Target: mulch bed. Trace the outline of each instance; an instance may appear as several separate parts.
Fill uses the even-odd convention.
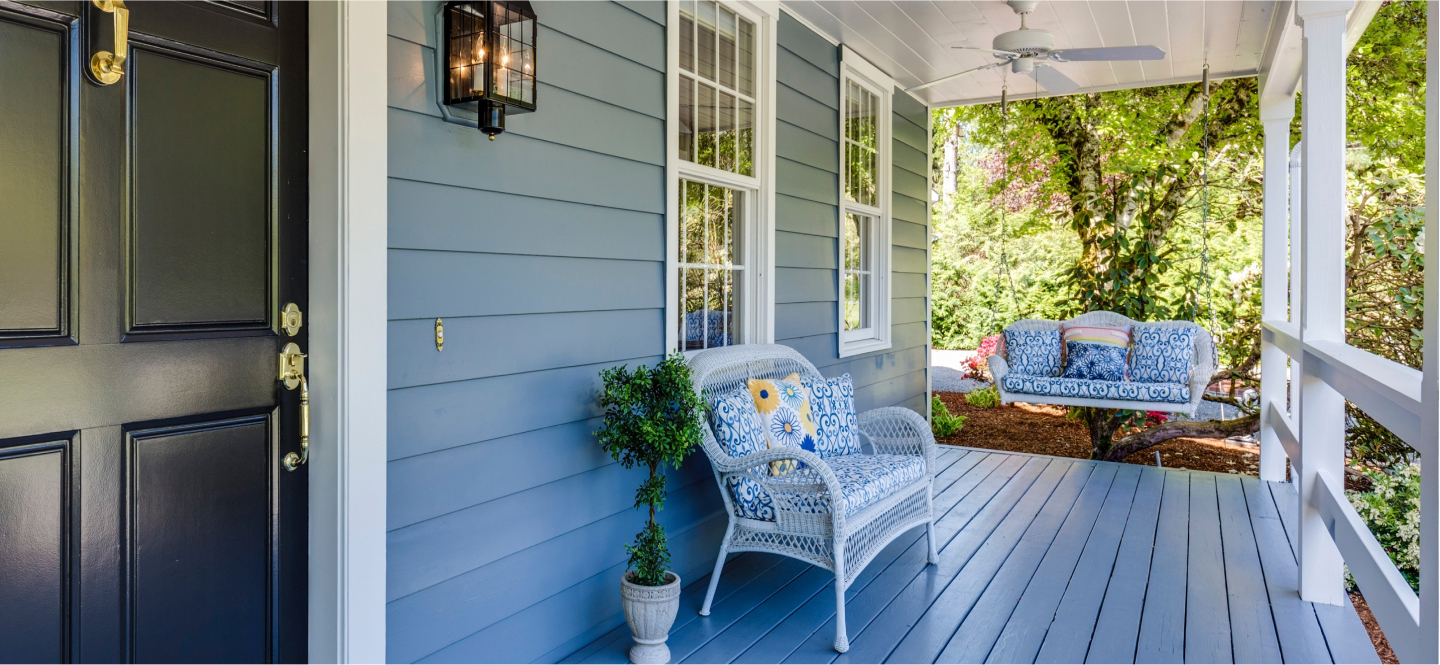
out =
[[[965,402],[963,393],[935,392],[950,412],[967,418],[960,432],[937,441],[943,444],[995,450],[1087,459],[1091,453],[1088,430],[1082,422],[1066,418],[1067,408],[1058,406],[1020,403],[992,408],[972,407]],[[1258,476],[1259,448],[1211,438],[1182,438],[1165,442],[1126,457],[1124,463],[1155,466],[1155,452],[1159,451],[1164,467]],[[1399,663],[1363,597],[1357,591],[1350,596],[1383,663]],[[1347,477],[1347,489],[1351,489],[1351,479]]]
[[[986,409],[968,406],[962,393],[936,392],[951,413],[968,418],[960,431],[939,441],[943,444],[1086,459],[1092,454],[1087,427],[1081,421],[1066,419],[1066,407],[1021,403]],[[1231,443],[1219,439],[1183,438],[1168,441],[1125,458],[1126,463],[1155,466],[1155,450],[1160,452],[1163,466],[1193,470],[1250,475],[1258,475],[1258,448]]]

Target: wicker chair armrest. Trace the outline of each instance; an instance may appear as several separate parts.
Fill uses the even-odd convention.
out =
[[[832,468],[816,454],[802,449],[785,447],[758,452],[715,465],[724,479],[734,476],[746,477],[757,482],[771,495],[775,510],[799,514],[811,514],[815,505],[823,501],[829,508],[835,529],[842,528],[846,509],[840,483]],[[758,468],[765,467],[772,463],[785,461],[800,462],[794,469],[780,476],[771,476],[766,473],[752,473]]]
[[[997,353],[990,356],[987,361],[989,369],[994,385],[999,386],[1004,378],[1008,373],[1008,364],[1001,353]]]
[[[933,434],[926,419],[914,411],[901,407],[885,407],[864,412],[858,416],[858,427],[871,442],[877,454],[904,454],[921,455],[925,458],[927,475],[933,479],[934,465],[938,450]]]

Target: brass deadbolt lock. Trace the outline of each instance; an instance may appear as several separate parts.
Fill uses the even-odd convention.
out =
[[[303,315],[300,309],[295,303],[292,302],[285,305],[281,312],[281,328],[285,331],[287,335],[293,337],[297,335],[303,324]]]

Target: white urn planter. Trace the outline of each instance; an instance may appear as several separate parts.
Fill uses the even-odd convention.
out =
[[[622,602],[625,617],[635,643],[629,653],[630,662],[637,664],[661,664],[670,662],[670,652],[666,643],[669,631],[677,615],[681,590],[681,580],[675,573],[667,571],[667,583],[662,586],[646,586],[633,583],[630,578],[633,573],[627,572],[622,579]]]

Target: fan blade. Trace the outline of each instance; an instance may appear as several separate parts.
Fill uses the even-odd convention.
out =
[[[1079,88],[1079,84],[1053,67],[1049,66],[1039,65],[1029,74],[1050,93],[1058,95],[1066,95]]]
[[[962,46],[953,46],[952,49],[986,53],[1013,59],[1021,56],[1017,53],[1007,51],[985,48]]]
[[[1052,50],[1048,55],[1051,59],[1059,61],[1129,61],[1160,60],[1165,57],[1165,52],[1156,46],[1141,45],[1143,46],[1130,46],[1099,48],[1085,48]]]
[[[916,86],[906,89],[907,92],[914,92],[950,81],[975,72],[998,67],[1011,65],[1009,61],[1002,61],[996,63],[967,70]]]

